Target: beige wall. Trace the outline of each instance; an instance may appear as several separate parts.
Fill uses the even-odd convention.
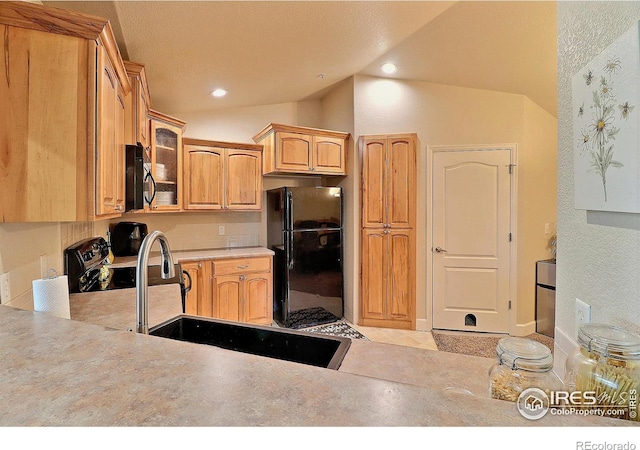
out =
[[[417,271],[417,316],[419,329],[431,329],[427,289],[427,258],[432,254],[428,251],[427,224],[427,177],[426,150],[428,146],[498,144],[513,143],[518,145],[519,171],[523,169],[523,179],[519,183],[518,217],[526,221],[532,214],[529,208],[551,211],[555,209],[555,198],[551,196],[538,196],[538,182],[554,184],[552,168],[548,173],[537,168],[547,163],[536,163],[535,167],[524,169],[522,164],[543,155],[545,160],[554,158],[555,147],[555,119],[525,97],[518,95],[413,81],[400,81],[361,76],[355,79],[355,131],[358,136],[370,134],[417,132],[420,142],[418,157],[418,207],[416,241],[418,252]],[[544,226],[523,226],[518,231],[518,280],[524,280],[518,287],[516,326],[512,326],[512,333],[523,334],[530,332],[534,324],[535,283],[531,284],[531,275],[535,276],[535,261],[539,255],[545,255]],[[555,222],[555,217],[545,213],[544,221]]]
[[[535,261],[552,258],[549,242],[555,232],[557,197],[557,120],[533,102],[524,98],[524,131],[523,144],[518,153],[518,236],[518,286],[517,293],[518,297],[517,322],[522,325],[530,324],[530,328],[535,317]],[[549,233],[545,232],[548,225]]]

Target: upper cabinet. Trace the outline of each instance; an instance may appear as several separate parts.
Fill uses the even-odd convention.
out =
[[[151,122],[151,173],[155,182],[155,194],[151,206],[152,211],[179,211],[182,207],[182,136],[185,125],[183,121],[163,114],[150,109],[149,115]]]
[[[125,119],[125,135],[127,144],[134,144],[139,143],[145,148],[150,147],[150,139],[149,113],[151,106],[151,102],[145,68],[143,64],[129,61],[124,61],[124,65],[129,78],[131,89],[130,94],[126,97],[127,113]]]
[[[210,141],[185,138],[183,142],[184,182],[184,210],[260,210],[262,206],[262,146],[258,145]]]
[[[122,86],[117,77],[113,66],[103,45],[99,44],[97,56],[97,124],[96,177],[96,208],[95,215],[102,218],[117,216],[124,212],[125,206],[125,98]]]
[[[105,20],[24,2],[0,2],[0,50],[3,54],[0,72],[0,199],[0,222],[49,222],[90,220],[101,214],[100,206],[106,199],[111,214],[118,214],[119,189],[124,186],[119,182],[108,183],[106,179],[120,159],[120,143],[124,136],[117,128],[124,115],[118,104],[131,90],[109,23]],[[102,70],[109,66],[109,76]]]
[[[255,142],[264,146],[263,163],[263,174],[342,175],[346,175],[346,167],[349,133],[318,129],[277,124],[271,123],[253,138]]]

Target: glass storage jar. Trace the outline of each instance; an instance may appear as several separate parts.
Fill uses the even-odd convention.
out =
[[[604,415],[630,420],[638,421],[638,391],[640,387],[640,336],[623,328],[604,324],[590,323],[581,326],[578,335],[579,349],[567,359],[565,369],[565,385],[570,392],[581,392],[580,396],[575,396],[579,405],[585,408],[599,407]]]
[[[553,357],[549,348],[541,343],[528,338],[506,337],[499,340],[496,349],[497,363],[489,371],[490,385],[490,396],[495,399],[516,402],[523,390],[530,388],[537,388],[542,390],[548,395],[553,391],[563,389],[562,381],[552,372],[553,362]]]

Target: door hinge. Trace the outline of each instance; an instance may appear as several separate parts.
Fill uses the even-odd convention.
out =
[[[508,237],[508,241],[511,242],[512,242],[512,233],[509,233]]]
[[[512,308],[512,302],[513,301],[509,300],[508,305],[508,309],[511,310]]]
[[[512,174],[513,172],[514,167],[516,167],[516,164],[509,164],[508,166],[509,170],[509,174]]]

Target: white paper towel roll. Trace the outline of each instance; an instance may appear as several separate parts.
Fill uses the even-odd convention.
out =
[[[67,275],[52,278],[32,280],[34,304],[34,310],[37,311],[49,313],[58,317],[70,319],[70,308],[68,282]]]

